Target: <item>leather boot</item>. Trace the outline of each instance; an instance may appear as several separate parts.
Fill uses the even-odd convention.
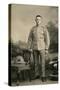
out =
[[[46,77],[43,77],[41,78],[42,82],[46,82],[47,78],[46,80]]]

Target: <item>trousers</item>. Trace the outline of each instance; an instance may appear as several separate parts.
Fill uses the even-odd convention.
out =
[[[45,50],[34,50],[33,52],[34,64],[34,68],[35,76],[41,75],[39,76],[41,77],[45,77]]]

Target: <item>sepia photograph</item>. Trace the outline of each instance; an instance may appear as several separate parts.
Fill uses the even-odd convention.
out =
[[[58,7],[56,6],[49,6],[35,5],[17,4],[9,4],[8,7],[9,11],[8,15],[9,21],[9,39],[8,43],[9,47],[9,61],[8,65],[9,69],[8,74],[8,84],[11,86],[17,86],[34,85],[54,84],[58,83]]]

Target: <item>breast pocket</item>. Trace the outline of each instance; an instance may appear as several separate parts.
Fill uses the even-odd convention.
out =
[[[41,32],[38,32],[38,38],[40,39],[44,39],[44,35],[43,31],[39,31]]]

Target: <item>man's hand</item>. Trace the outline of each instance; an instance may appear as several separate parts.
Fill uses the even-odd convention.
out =
[[[45,57],[46,61],[49,60],[49,55],[48,50],[45,50]]]
[[[48,50],[45,50],[45,54],[48,54]]]
[[[33,52],[33,50],[32,49],[28,49],[28,51]]]

